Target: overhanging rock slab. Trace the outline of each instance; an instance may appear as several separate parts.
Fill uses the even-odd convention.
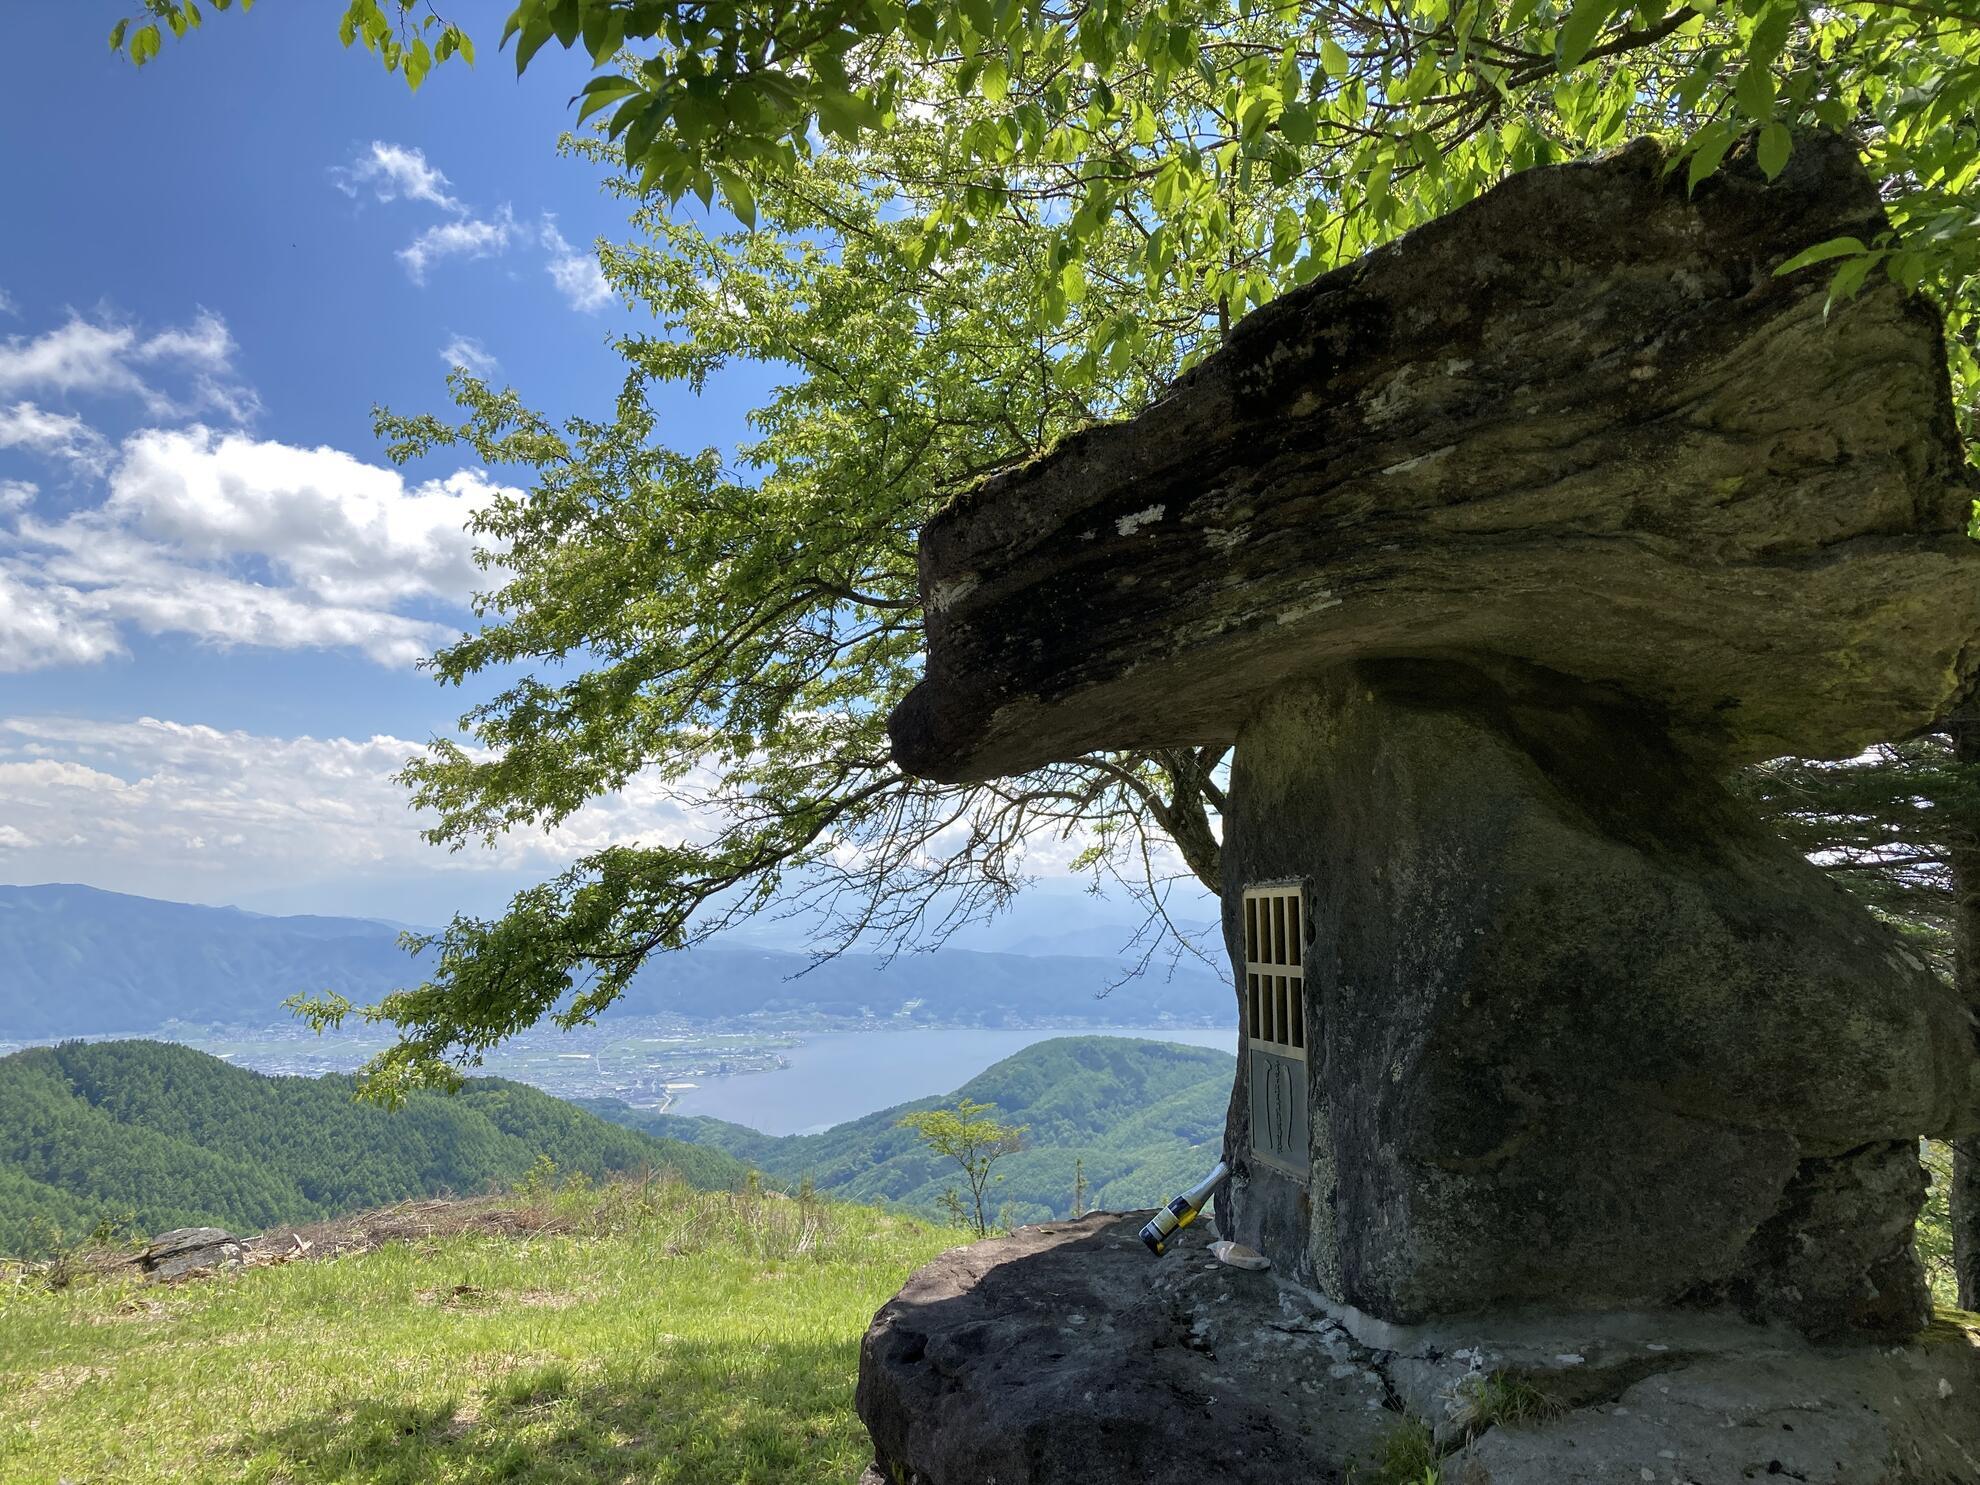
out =
[[[1491,656],[1530,663],[1663,709],[1679,739],[1724,761],[1844,753],[1927,724],[1975,667],[1980,594],[1937,313],[1883,280],[1825,314],[1827,272],[1773,273],[1798,250],[1838,234],[1869,238],[1884,225],[1874,189],[1846,140],[1806,135],[1775,183],[1739,159],[1691,195],[1648,141],[1595,162],[1523,172],[1451,214],[1241,320],[1224,348],[1135,421],[1085,430],[1029,465],[990,479],[929,521],[920,549],[930,653],[924,679],[892,718],[896,756],[911,773],[948,780],[994,777],[1101,749],[1230,743],[1255,700],[1285,679],[1349,659]]]

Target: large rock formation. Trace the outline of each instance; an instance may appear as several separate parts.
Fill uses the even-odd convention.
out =
[[[1965,1485],[1980,1477],[1980,1334],[1951,1324],[1906,1347],[1814,1347],[1790,1332],[1694,1312],[1608,1313],[1406,1328],[1366,1323],[1274,1275],[1238,1272],[1209,1261],[1196,1229],[1153,1263],[1135,1236],[1143,1216],[1102,1213],[951,1251],[924,1267],[876,1317],[861,1347],[858,1402],[877,1451],[869,1485],[1200,1485],[1206,1481],[1417,1481],[1431,1459],[1446,1485],[1738,1485],[1776,1478],[1818,1485]]]
[[[1225,921],[1245,1032],[1227,1136],[1226,1228],[1335,1301],[1393,1322],[1511,1309],[1721,1304],[1820,1334],[1910,1334],[1927,1312],[1910,1230],[1922,1189],[1915,1139],[1980,1128],[1980,1062],[1968,1014],[1881,926],[1745,815],[1717,782],[1734,764],[1781,752],[1838,755],[1932,721],[1980,668],[1980,576],[1936,313],[1885,281],[1829,309],[1824,274],[1774,272],[1809,243],[1883,227],[1875,191],[1846,141],[1809,135],[1772,184],[1744,159],[1691,194],[1648,143],[1591,163],[1534,171],[1244,320],[1224,349],[1134,421],[1091,431],[971,492],[928,523],[920,554],[930,642],[925,678],[890,721],[902,766],[937,779],[979,779],[1101,749],[1236,743],[1224,840]]]
[[[1443,219],[1275,301],[1235,326],[1229,344],[1133,421],[1085,430],[1030,465],[985,481],[928,522],[920,546],[929,643],[925,678],[891,720],[897,758],[911,772],[945,780],[992,777],[1110,747],[1230,743],[1262,694],[1334,663],[1377,656],[1520,659],[1630,696],[1723,759],[1846,753],[1929,722],[1976,661],[1980,592],[1964,531],[1974,491],[1963,483],[1937,313],[1882,279],[1828,314],[1823,270],[1774,277],[1773,268],[1810,243],[1884,226],[1875,191],[1845,140],[1810,135],[1774,184],[1740,161],[1689,196],[1648,141],[1597,162],[1523,172]]]
[[[1233,884],[1304,879],[1309,941],[1302,965],[1308,1040],[1326,1051],[1306,1064],[1311,1133],[1306,1170],[1246,1169],[1235,1191],[1233,1228],[1307,1282],[1352,1305],[1397,1321],[1531,1303],[1626,1307],[1718,1296],[1825,1331],[1848,1327],[1908,1334],[1924,1315],[1910,1226],[1924,1187],[1911,1136],[1963,1127],[1980,1105],[1980,1074],[1963,1005],[1855,905],[1673,748],[1653,718],[1550,674],[1392,661],[1339,668],[1260,705],[1240,735],[1230,792],[1225,868]],[[1233,1106],[1232,1145],[1252,1148],[1248,1057]]]

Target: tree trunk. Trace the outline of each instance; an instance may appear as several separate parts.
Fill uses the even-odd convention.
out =
[[[1980,817],[1955,821],[1949,846],[1953,894],[1953,917],[1957,981],[1968,1006],[1980,1015]],[[1950,1206],[1958,1305],[1965,1310],[1980,1309],[1980,1138],[1955,1141]],[[1957,763],[1967,768],[1980,768],[1980,699],[1970,698],[1954,710],[1947,723]],[[1973,795],[1962,788],[1959,797],[1967,802]]]

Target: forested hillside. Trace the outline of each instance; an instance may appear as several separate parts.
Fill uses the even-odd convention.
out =
[[[1037,1043],[994,1065],[950,1095],[909,1102],[815,1134],[774,1137],[725,1121],[649,1113],[604,1099],[585,1102],[604,1116],[661,1135],[718,1148],[789,1182],[809,1176],[820,1191],[863,1202],[882,1198],[928,1211],[956,1177],[955,1166],[928,1152],[914,1132],[897,1126],[902,1114],[967,1099],[994,1104],[1001,1122],[1028,1126],[1023,1149],[999,1162],[995,1202],[1008,1202],[1015,1221],[1041,1221],[1070,1212],[1077,1162],[1083,1164],[1090,1206],[1125,1209],[1154,1205],[1197,1180],[1218,1158],[1232,1080],[1232,1055],[1210,1049],[1115,1037],[1068,1037]]]
[[[290,1019],[281,1002],[294,994],[333,991],[365,1004],[419,978],[419,966],[399,945],[397,926],[372,920],[322,917],[264,917],[231,909],[165,902],[75,886],[0,887],[0,1040],[148,1033],[171,1021],[270,1025]],[[1230,1016],[1230,992],[1222,977],[1193,961],[1136,977],[1111,957],[952,951],[887,958],[852,953],[817,965],[804,953],[709,946],[655,958],[607,1015],[668,1014],[698,1021],[767,1014],[799,1014],[854,1022],[879,1017],[986,1027],[1050,1017],[1104,1025],[1156,1025],[1165,1017],[1187,1024],[1220,1024]]]
[[[438,1192],[472,1193],[520,1179],[544,1155],[562,1171],[598,1176],[650,1167],[675,1169],[697,1186],[724,1188],[745,1175],[742,1165],[716,1149],[673,1142],[610,1123],[536,1090],[501,1080],[472,1080],[458,1095],[416,1094],[397,1112],[354,1103],[349,1077],[266,1077],[186,1048],[141,1040],[31,1049],[0,1059],[0,1253],[19,1253],[46,1242],[50,1225],[73,1238],[107,1218],[130,1218],[142,1232],[208,1222],[247,1232],[276,1222],[301,1222]]]

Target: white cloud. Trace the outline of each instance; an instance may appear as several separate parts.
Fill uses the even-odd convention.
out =
[[[62,327],[31,338],[12,336],[0,343],[0,393],[40,389],[62,394],[115,392],[144,393],[149,389],[131,366],[139,337],[128,325],[94,323],[74,315]]]
[[[124,625],[148,634],[181,634],[220,647],[353,648],[383,665],[406,666],[461,632],[411,608],[460,608],[488,578],[476,566],[467,520],[499,492],[480,472],[460,471],[446,479],[410,484],[398,472],[329,448],[303,448],[195,427],[144,430],[124,442],[103,503],[53,521],[19,516],[14,535],[0,546],[0,637],[0,672],[88,662],[119,652]]]
[[[42,489],[30,479],[0,478],[0,673],[93,663],[124,652],[126,633],[185,635],[208,645],[355,650],[382,664],[405,666],[459,635],[461,624],[442,622],[484,584],[465,523],[498,492],[485,475],[469,471],[411,485],[396,471],[329,448],[299,447],[194,425],[143,428],[114,447],[78,415],[24,397],[0,404],[0,447],[64,463],[102,481],[100,502],[55,512],[39,508]],[[187,406],[211,405],[242,414],[253,395],[228,383],[236,347],[223,320],[203,311],[186,324],[148,333],[129,323],[75,316],[46,334],[0,340],[0,390],[134,394],[154,413],[189,416]]]
[[[278,649],[354,649],[381,665],[407,667],[459,633],[457,628],[397,614],[389,609],[314,601],[294,589],[268,585],[146,551],[141,545],[106,533],[98,550],[89,550],[90,531],[71,524],[51,534],[78,542],[44,558],[42,573],[51,579],[38,589],[44,610],[60,615],[65,635],[105,635],[105,643],[0,653],[0,671],[33,669],[55,664],[88,662],[122,650],[115,636],[126,624],[151,635],[181,634],[222,649],[246,646]]]
[[[25,400],[9,406],[0,405],[0,448],[17,448],[89,469],[100,469],[107,456],[107,444],[80,416],[49,411]]]
[[[367,150],[361,151],[349,166],[333,167],[330,173],[336,187],[355,199],[368,186],[379,201],[388,202],[397,199],[427,202],[453,213],[464,214],[467,208],[447,190],[451,183],[442,171],[429,164],[421,149],[375,140]]]
[[[448,368],[463,367],[478,377],[486,378],[499,370],[499,361],[476,337],[455,335],[439,350],[439,358]]]
[[[134,396],[155,415],[186,416],[203,410],[216,410],[241,421],[259,407],[252,391],[230,382],[236,346],[223,319],[203,309],[188,326],[168,328],[148,337],[130,323],[72,315],[62,326],[34,337],[11,336],[0,341],[0,396],[40,391],[66,397],[81,394]],[[158,369],[186,376],[189,389],[173,396],[154,384],[153,376]]]
[[[429,268],[437,261],[452,257],[481,258],[501,253],[507,248],[514,228],[513,218],[505,207],[493,221],[470,217],[439,224],[424,231],[397,254],[414,282],[424,284]]]
[[[450,180],[417,148],[375,140],[348,165],[331,168],[332,182],[349,197],[357,198],[367,189],[380,201],[402,200],[431,204],[454,218],[427,228],[396,253],[413,282],[423,284],[433,264],[452,257],[481,258],[505,252],[515,231],[513,215],[506,206],[491,218],[476,216],[450,189]]]
[[[67,664],[94,664],[122,650],[113,625],[101,617],[87,613],[77,590],[21,572],[13,564],[0,562],[0,672],[32,670]]]
[[[0,315],[14,316],[18,314],[17,304],[4,288],[0,288]]]
[[[423,842],[419,832],[424,823],[392,776],[420,746],[400,737],[275,737],[161,720],[107,721],[66,717],[19,717],[0,720],[0,814],[21,839],[0,841],[28,855],[8,858],[8,870],[20,880],[83,880],[183,899],[347,873],[420,873],[553,868],[609,843],[677,841],[707,834],[661,784],[638,780],[549,832],[520,831],[491,849],[447,854]]]
[[[507,204],[491,216],[482,216],[452,192],[450,180],[416,148],[375,139],[347,165],[331,167],[332,184],[355,200],[368,192],[379,201],[425,202],[450,217],[424,229],[396,254],[413,282],[423,285],[434,265],[453,258],[473,260],[502,254],[515,244],[528,242],[530,234],[518,225]],[[556,226],[554,215],[544,214],[535,233],[535,242],[547,255],[544,270],[568,303],[580,312],[593,312],[614,301],[614,293],[594,256],[573,247]],[[473,360],[452,359],[451,347],[442,356],[485,375]]]
[[[574,249],[557,228],[553,219],[546,215],[539,229],[540,244],[551,255],[545,269],[572,307],[583,312],[593,312],[613,300],[614,293],[594,256]]]
[[[145,340],[137,347],[136,355],[139,360],[150,362],[173,360],[217,373],[229,370],[236,347],[228,327],[220,317],[202,309],[189,326],[166,329]]]
[[[194,427],[179,431],[149,430],[128,440],[104,510],[114,523],[199,561],[250,553],[269,558],[301,587],[330,602],[381,604],[418,597],[465,603],[478,579],[465,520],[494,497],[497,487],[470,471],[410,487],[400,473],[327,447],[307,449]]]

